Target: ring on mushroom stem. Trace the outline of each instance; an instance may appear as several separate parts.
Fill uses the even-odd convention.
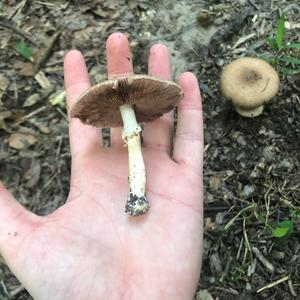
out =
[[[129,76],[116,78],[102,82],[91,87],[75,101],[70,111],[70,116],[74,118],[78,118],[85,124],[97,127],[114,127],[123,126],[122,138],[128,149],[129,171],[129,192],[124,211],[133,216],[143,215],[149,208],[149,204],[146,198],[146,174],[142,151],[140,135],[141,128],[138,122],[148,122],[160,117],[174,108],[183,96],[183,92],[180,86],[171,81],[161,80],[151,76],[143,75],[131,75]]]
[[[236,109],[239,114],[245,117],[255,117],[259,115],[263,112],[263,107],[265,103],[269,102],[271,98],[275,96],[279,88],[279,78],[277,72],[266,62],[256,58],[244,57],[233,61],[224,68],[221,75],[220,86],[221,84],[221,91],[224,97],[231,100]]]

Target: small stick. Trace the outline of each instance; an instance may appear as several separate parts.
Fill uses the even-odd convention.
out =
[[[283,277],[271,283],[270,283],[267,285],[257,290],[256,293],[259,293],[265,290],[265,289],[269,289],[289,279],[289,276],[287,275]]]
[[[27,0],[22,0],[24,1],[20,2],[20,4],[18,4],[15,10],[9,15],[8,20],[12,20],[16,14],[17,15],[20,11],[21,13],[24,7],[27,3]]]
[[[3,27],[9,29],[13,31],[27,40],[33,45],[38,48],[39,48],[39,45],[30,37],[22,30],[16,27],[8,22],[3,18],[1,18],[0,25],[0,27]]]
[[[270,273],[273,273],[275,269],[274,268],[274,267],[262,254],[259,250],[258,248],[254,247],[252,247],[252,249],[255,254],[259,260],[266,268]]]
[[[253,2],[255,1],[249,0],[248,1],[255,9],[259,11],[259,7]]]
[[[49,41],[45,43],[45,47],[46,48],[42,49],[41,54],[37,60],[35,64],[35,72],[39,72],[37,71],[43,66],[50,55],[50,54],[55,43],[59,37],[62,31],[62,29],[55,33],[54,35]]]
[[[26,115],[22,117],[14,124],[13,123],[13,127],[17,127],[18,126],[27,120],[39,113],[49,108],[47,106],[43,106],[39,108]]]
[[[16,296],[20,293],[26,289],[22,286],[20,286],[18,287],[12,291],[10,293],[10,297],[12,298]]]
[[[3,280],[1,280],[1,283],[0,281],[3,290],[6,295],[8,295],[8,291],[5,284]]]
[[[291,279],[288,280],[288,284],[291,294],[293,295],[291,296],[297,297],[297,293],[296,295],[295,291],[293,287],[293,284],[291,280]]]

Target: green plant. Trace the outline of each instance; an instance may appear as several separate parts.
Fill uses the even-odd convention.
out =
[[[33,61],[33,54],[31,49],[26,42],[22,41],[18,43],[15,46],[16,51],[23,57],[28,60]]]
[[[267,215],[263,212],[259,212],[256,210],[254,210],[254,214],[257,220],[263,224],[264,224],[266,229],[267,227],[271,232],[272,237],[276,238],[278,242],[283,242],[287,241],[293,232],[294,230],[294,225],[296,221],[300,218],[300,210],[295,208],[293,205],[290,211],[290,220],[286,220],[275,223],[273,222],[269,222],[268,219]]]
[[[300,210],[298,209],[299,210],[294,210],[291,212],[291,216],[292,220],[296,220],[300,218]]]
[[[285,221],[278,222],[276,226],[272,231],[272,236],[282,241],[284,241],[288,239],[292,233],[294,229],[294,225],[293,221],[289,220],[285,220]]]
[[[229,279],[233,282],[239,282],[244,279],[245,279],[246,273],[242,266],[241,266],[237,263],[232,266],[230,271],[230,275]]]
[[[293,43],[285,41],[285,20],[284,16],[281,16],[278,21],[276,33],[276,36],[270,35],[267,40],[269,46],[273,53],[270,55],[261,55],[260,58],[265,60],[276,67],[282,74],[289,75],[293,74],[300,73],[300,42],[293,42]]]

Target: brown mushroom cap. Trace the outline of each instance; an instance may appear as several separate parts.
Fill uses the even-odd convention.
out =
[[[97,84],[93,86],[77,99],[70,110],[70,116],[74,118],[79,118],[83,123],[97,127],[115,127],[122,126],[123,124],[119,108],[119,106],[126,104],[130,104],[134,105],[137,122],[147,122],[156,119],[174,108],[183,96],[183,92],[179,85],[171,81],[157,79],[157,78],[145,75],[131,75],[124,77],[120,77]]]
[[[221,89],[222,93],[226,98],[231,100],[235,106],[248,110],[258,107],[269,101],[278,92],[279,84],[279,78],[277,72],[266,62],[260,59],[245,57],[244,58],[240,58],[232,62],[224,68],[221,77]]]

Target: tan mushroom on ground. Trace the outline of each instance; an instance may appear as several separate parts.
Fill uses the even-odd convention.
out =
[[[122,138],[128,148],[129,166],[129,193],[125,209],[126,212],[133,216],[143,215],[149,208],[149,204],[146,198],[146,173],[142,153],[140,135],[142,129],[138,123],[151,121],[172,110],[183,96],[183,92],[179,85],[171,81],[157,79],[157,78],[145,75],[131,75],[129,76],[116,78],[102,82],[93,86],[77,99],[73,105],[70,112],[71,117],[78,118],[85,124],[97,127],[114,127],[123,126]]]
[[[279,88],[279,78],[277,73],[272,66],[265,61],[256,58],[244,57],[233,61],[224,68],[221,75],[221,92],[227,99],[231,100],[237,111],[241,115],[245,117],[255,117],[261,114],[263,110],[263,105],[268,102],[271,98],[275,96]]]

